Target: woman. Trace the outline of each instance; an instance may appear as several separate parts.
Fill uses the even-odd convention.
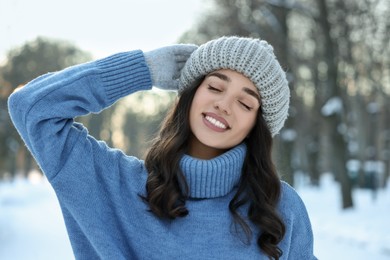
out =
[[[148,52],[136,51],[121,53],[99,60],[41,76],[14,93],[9,100],[9,109],[13,122],[57,194],[75,257],[80,259],[314,259],[312,231],[304,204],[294,190],[278,178],[271,160],[272,137],[278,133],[286,120],[289,101],[289,90],[285,75],[274,55],[272,47],[264,41],[250,38],[224,37],[206,43],[198,48],[193,45],[173,45]],[[152,85],[164,89],[177,89],[179,94],[178,100],[167,117],[144,162],[94,139],[81,124],[74,122],[73,118],[90,113],[98,113],[123,97],[137,91],[151,89]]]

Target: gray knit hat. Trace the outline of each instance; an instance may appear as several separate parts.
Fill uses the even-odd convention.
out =
[[[187,61],[182,71],[179,86],[179,95],[187,88],[191,86],[201,78],[216,70],[223,69],[229,69],[237,71],[250,79],[259,90],[261,97],[263,116],[273,137],[277,134],[283,126],[288,114],[290,94],[285,72],[283,71],[273,52],[273,47],[264,40],[231,36],[227,37],[225,36],[205,43],[195,50]]]

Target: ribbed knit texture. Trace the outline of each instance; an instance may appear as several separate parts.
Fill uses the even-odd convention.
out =
[[[189,187],[189,195],[193,198],[213,198],[226,195],[232,191],[233,187],[237,185],[240,179],[242,167],[244,161],[246,150],[247,149],[244,143],[217,157],[210,160],[202,160],[194,158],[185,154],[181,160],[180,165]]]
[[[96,63],[98,68],[102,71],[101,75],[102,81],[105,85],[105,89],[109,102],[112,103],[134,91],[140,89],[149,89],[151,84],[151,79],[145,76],[145,67],[144,57],[141,51],[137,52],[129,53],[119,53],[111,56],[105,59],[98,60]],[[129,86],[128,82],[133,82],[134,85]],[[137,89],[133,88],[137,87]]]
[[[90,136],[86,128],[72,119],[76,117],[99,111],[110,106],[121,97],[140,90],[151,89],[152,82],[142,52],[136,51],[115,55],[101,60],[72,67],[62,71],[45,75],[31,82],[9,98],[9,109],[13,122],[54,189],[59,201],[74,254],[76,259],[157,259],[162,260],[169,259],[214,259],[268,259],[257,247],[256,240],[259,230],[250,223],[254,235],[248,244],[243,243],[231,227],[233,219],[227,206],[236,192],[236,185],[239,178],[246,150],[245,145],[240,145],[220,156],[209,161],[203,161],[185,155],[180,164],[189,183],[191,196],[185,204],[189,211],[188,216],[171,220],[158,218],[150,212],[148,206],[139,196],[146,195],[147,172],[143,161],[125,154],[120,150],[109,148],[105,143]],[[294,190],[286,184],[282,182],[282,196],[277,208],[286,226],[286,235],[279,245],[283,253],[282,259],[315,259],[313,255],[313,238],[310,224],[304,204]],[[246,204],[241,211],[246,212]]]
[[[279,133],[288,115],[290,92],[285,72],[283,71],[273,52],[273,47],[263,40],[231,36],[229,37],[222,37],[208,42],[200,46],[191,56],[187,61],[182,71],[179,87],[179,93],[191,86],[202,77],[216,70],[223,69],[230,69],[241,73],[252,81],[259,90],[261,97],[263,116],[273,136]]]

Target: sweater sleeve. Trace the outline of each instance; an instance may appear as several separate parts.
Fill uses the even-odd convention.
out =
[[[49,180],[53,179],[63,166],[71,154],[74,147],[80,141],[79,137],[86,134],[86,130],[81,124],[75,123],[73,118],[91,113],[97,113],[115,103],[118,99],[137,91],[151,89],[152,84],[149,70],[146,64],[143,54],[140,50],[115,54],[106,58],[91,62],[74,66],[58,72],[46,74],[32,81],[13,93],[8,100],[8,105],[11,118],[19,133],[41,168]]]

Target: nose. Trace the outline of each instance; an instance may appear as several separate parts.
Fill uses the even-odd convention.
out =
[[[215,101],[214,106],[216,109],[227,115],[230,115],[231,113],[231,106],[232,104],[228,97],[222,97],[221,98]]]

